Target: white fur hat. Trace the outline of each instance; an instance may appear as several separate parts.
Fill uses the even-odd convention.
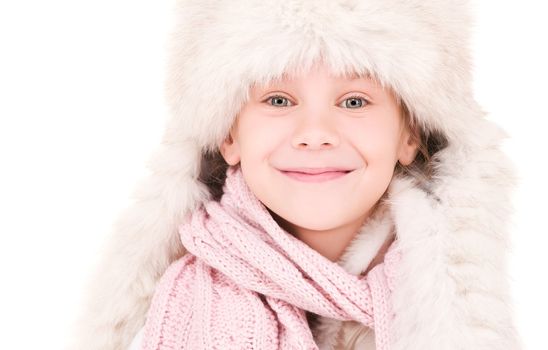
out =
[[[506,264],[509,218],[512,212],[511,193],[517,182],[513,164],[500,149],[501,140],[509,136],[489,119],[473,97],[469,35],[473,25],[468,0],[287,0],[273,3],[261,0],[177,0],[177,23],[171,39],[167,92],[171,115],[162,143],[148,164],[151,174],[136,187],[133,204],[118,219],[103,252],[102,260],[89,282],[87,299],[73,333],[72,350],[124,350],[143,324],[156,283],[169,264],[185,253],[176,229],[185,214],[212,197],[211,189],[199,179],[208,152],[214,151],[225,138],[252,85],[307,70],[320,59],[336,74],[368,74],[393,89],[423,130],[440,135],[445,144],[433,154],[434,175],[425,189],[409,178],[395,178],[391,185],[394,220],[404,255],[404,273],[414,277],[402,285],[395,303],[406,304],[395,322],[402,336],[394,349],[518,349],[518,340],[514,330]]]

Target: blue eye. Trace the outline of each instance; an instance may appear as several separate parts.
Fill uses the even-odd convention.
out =
[[[346,105],[346,108],[354,109],[354,107],[361,108],[359,107],[363,107],[368,104],[369,104],[369,101],[362,97],[355,95],[357,96],[352,96],[344,100],[344,102],[348,102],[344,105]],[[365,103],[361,102],[364,101],[365,101]],[[350,103],[347,101],[351,101]]]
[[[364,107],[370,102],[368,100],[358,95],[354,95],[344,100],[345,106],[344,108],[354,109]],[[270,106],[277,107],[289,107],[288,103],[290,103],[288,99],[280,95],[272,95],[267,98],[262,102],[267,102],[268,100]],[[274,101],[274,104],[269,102]]]
[[[289,101],[288,99],[282,96],[278,95],[274,95],[269,97],[264,101],[275,101],[275,103],[280,103],[283,101]],[[270,104],[271,106],[280,107],[288,107],[287,103],[282,105],[278,104]]]

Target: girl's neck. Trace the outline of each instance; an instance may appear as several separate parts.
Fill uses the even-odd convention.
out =
[[[342,226],[332,229],[323,231],[311,230],[304,228],[298,227],[289,222],[270,211],[275,221],[285,230],[302,241],[328,259],[333,262],[337,262],[369,216],[369,212],[363,215],[354,221]]]

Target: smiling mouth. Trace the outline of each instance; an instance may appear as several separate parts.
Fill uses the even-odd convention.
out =
[[[303,182],[323,182],[341,178],[348,174],[352,172],[352,170],[340,171],[327,171],[313,174],[309,173],[294,171],[286,171],[280,170],[281,173],[295,180]]]

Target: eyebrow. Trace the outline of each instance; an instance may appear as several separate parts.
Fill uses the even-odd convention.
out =
[[[359,74],[355,72],[355,74],[354,72],[351,76],[350,74],[350,80],[354,80],[363,78],[359,75]]]
[[[367,73],[362,74],[355,72],[354,73],[350,75],[349,80],[369,79],[372,79],[370,74],[366,72]]]
[[[264,85],[259,84],[255,86],[261,90],[261,91],[266,90],[272,87],[278,86],[282,87],[286,87],[291,83],[287,81],[289,76],[284,72],[281,79],[274,79],[268,82]],[[355,82],[356,80],[371,80],[370,74],[366,72],[363,74],[356,72],[354,72],[348,76],[347,81],[351,82]],[[367,82],[369,85],[369,81]]]

